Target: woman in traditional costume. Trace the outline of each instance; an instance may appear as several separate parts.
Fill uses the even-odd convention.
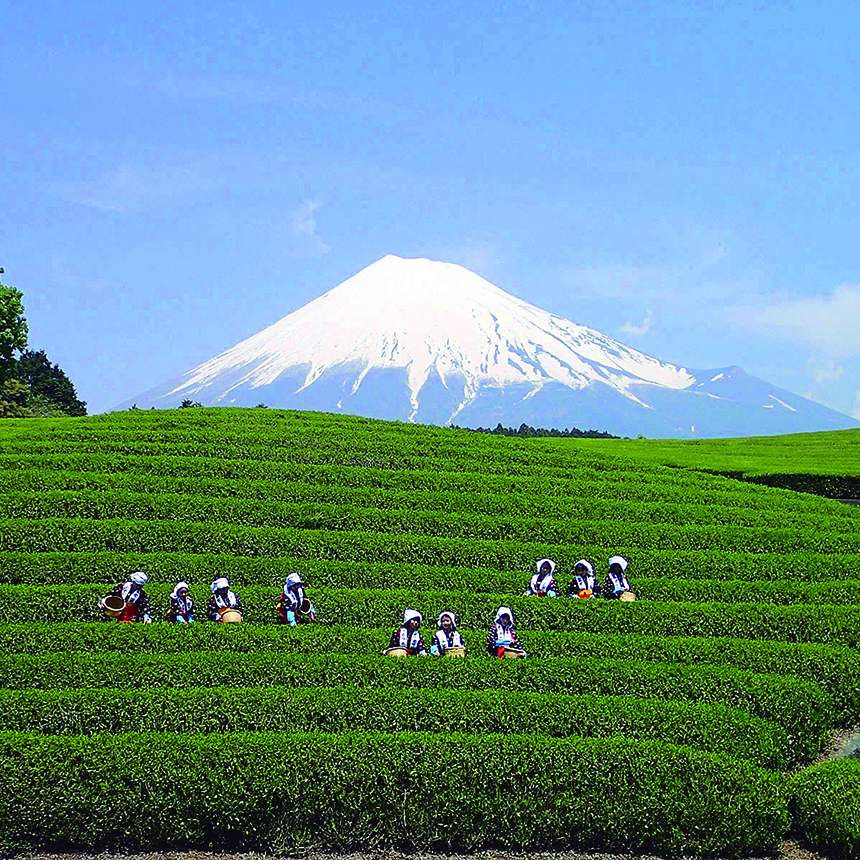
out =
[[[587,559],[580,559],[576,564],[574,570],[574,578],[570,583],[566,593],[568,597],[583,598],[595,598],[600,596],[601,592],[601,587],[594,572],[592,564]]]
[[[170,605],[166,615],[168,621],[175,623],[190,623],[194,622],[193,613],[193,600],[189,592],[189,585],[185,582],[181,580],[176,586],[170,596]]]
[[[609,571],[603,587],[603,597],[610,599],[619,599],[625,592],[633,592],[626,574],[629,564],[625,558],[619,555],[608,558]]]
[[[406,650],[409,656],[416,655],[427,656],[428,653],[419,629],[422,618],[421,613],[415,610],[407,609],[404,613],[403,624],[393,632],[388,650],[401,648]]]
[[[496,613],[494,621],[488,631],[486,643],[488,652],[490,656],[502,658],[508,648],[520,652],[518,656],[525,657],[526,655],[517,636],[514,626],[514,619],[512,611],[507,607],[501,606]]]
[[[458,648],[463,647],[461,634],[456,629],[456,619],[453,612],[444,611],[439,615],[437,623],[438,627],[435,633],[433,641],[431,645],[431,654],[444,656],[446,651],[450,648]]]
[[[151,623],[152,619],[149,601],[147,596],[143,590],[143,586],[148,580],[147,574],[141,571],[136,571],[130,575],[129,580],[115,585],[99,604],[102,609],[106,609],[104,600],[108,597],[116,596],[121,598],[125,604],[123,608],[115,618],[119,623]]]
[[[229,580],[225,577],[220,577],[211,583],[212,596],[207,603],[207,619],[220,623],[223,621],[222,612],[232,609],[240,613],[242,612],[242,603],[240,599],[233,591],[229,590]]]
[[[532,576],[524,596],[557,597],[557,591],[554,576],[554,572],[556,568],[556,563],[551,559],[545,558],[536,561],[536,573]]]
[[[306,595],[303,582],[299,573],[294,572],[289,574],[281,594],[277,597],[276,609],[278,622],[288,624],[293,627],[302,622],[315,621],[316,609]]]

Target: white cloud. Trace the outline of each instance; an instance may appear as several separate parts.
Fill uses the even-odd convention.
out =
[[[654,321],[654,315],[652,311],[648,310],[641,324],[637,325],[628,320],[622,325],[620,330],[628,335],[639,336],[646,334],[650,329]]]
[[[733,322],[749,329],[778,336],[788,341],[813,347],[828,356],[847,356],[860,353],[860,285],[844,285],[837,288],[831,295],[779,300],[770,304],[739,306],[730,309],[727,314]]]
[[[811,369],[816,383],[820,385],[826,384],[837,380],[844,376],[845,372],[845,368],[839,363],[831,358],[814,357],[808,360],[807,364]]]
[[[289,221],[290,234],[296,246],[295,250],[302,253],[312,255],[328,253],[331,249],[318,235],[315,215],[320,209],[323,203],[319,200],[307,200],[291,213]]]

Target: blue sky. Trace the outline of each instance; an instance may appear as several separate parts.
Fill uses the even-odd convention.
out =
[[[2,103],[0,258],[5,281],[24,290],[32,349],[44,349],[69,375],[93,411],[105,410],[198,364],[283,317],[388,253],[459,262],[529,302],[617,338],[653,356],[699,370],[738,364],[756,376],[860,418],[860,97],[857,89],[860,11],[855,3],[746,2],[400,3],[220,2],[38,2],[0,5],[0,96]]]

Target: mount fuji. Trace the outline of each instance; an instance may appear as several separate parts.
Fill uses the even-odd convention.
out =
[[[622,435],[686,437],[757,435],[857,427],[856,420],[745,374],[738,366],[696,372],[654,359],[585,326],[557,317],[513,296],[459,265],[389,255],[266,329],[182,375],[117,407],[171,408],[190,398],[205,405],[250,406],[263,402],[272,407],[342,412],[386,419],[477,427],[497,425],[594,428]]]

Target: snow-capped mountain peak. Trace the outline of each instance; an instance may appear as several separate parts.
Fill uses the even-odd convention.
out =
[[[525,383],[538,387],[553,381],[577,390],[599,380],[634,400],[629,383],[646,381],[677,389],[688,387],[694,380],[684,369],[657,361],[587,327],[556,317],[511,295],[460,265],[388,255],[287,317],[190,372],[168,395],[192,395],[228,372],[232,382],[219,399],[229,404],[231,391],[240,387],[259,388],[273,383],[289,368],[302,367],[306,372],[298,390],[312,386],[326,371],[339,366],[353,367],[356,373],[347,393],[354,395],[371,369],[406,369],[413,419],[418,412],[421,390],[434,370],[445,385],[453,376],[463,381],[463,396],[451,419],[476,395],[480,386]]]
[[[283,319],[207,362],[122,406],[175,407],[187,398],[208,405],[256,405],[347,412],[372,417],[469,426],[520,425],[592,428],[626,435],[699,436],[795,432],[857,425],[852,419],[749,376],[734,365],[710,371],[692,371],[646,356],[588,327],[550,314],[508,293],[459,265],[388,255]]]

